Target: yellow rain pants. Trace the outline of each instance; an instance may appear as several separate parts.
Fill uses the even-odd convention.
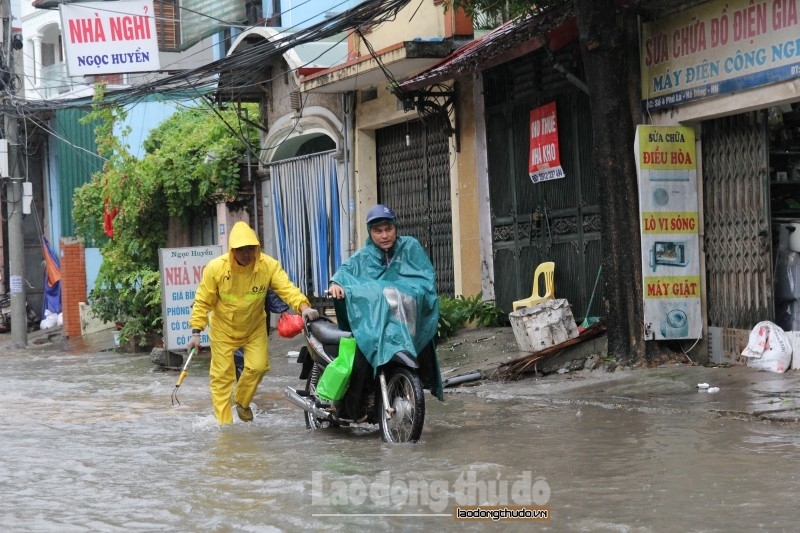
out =
[[[211,342],[210,387],[215,415],[220,424],[233,424],[232,413],[233,404],[231,398],[235,383],[235,393],[233,397],[233,401],[245,407],[249,406],[258,386],[264,375],[270,368],[267,347],[267,339],[266,328],[259,328],[247,339],[232,339],[226,336],[215,338],[212,333]],[[234,353],[241,346],[244,351],[244,369],[237,383],[235,379],[235,372]]]

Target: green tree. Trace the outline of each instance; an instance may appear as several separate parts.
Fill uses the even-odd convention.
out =
[[[149,334],[162,335],[161,290],[157,249],[165,247],[170,216],[189,222],[192,215],[218,200],[231,201],[236,199],[239,191],[239,164],[249,146],[257,145],[257,131],[245,136],[232,126],[239,123],[235,109],[219,110],[198,107],[177,112],[152,131],[144,142],[145,154],[141,160],[133,155],[124,140],[131,131],[125,129],[120,137],[114,134],[114,126],[127,118],[125,110],[105,100],[104,85],[97,85],[92,111],[82,120],[94,124],[99,155],[105,159],[102,169],[74,193],[74,216],[77,230],[85,235],[88,242],[99,243],[103,260],[95,285],[89,295],[93,311],[99,319],[123,324],[120,335],[123,342],[136,335],[144,345]],[[113,220],[113,237],[108,239],[103,229],[106,212],[117,213]],[[211,151],[215,157],[206,159]]]
[[[239,194],[239,168],[248,145],[257,147],[257,132],[251,131],[248,135],[232,125],[239,123],[235,110],[229,109],[212,111],[207,108],[192,108],[178,113],[155,128],[143,143],[147,155],[142,162],[143,170],[150,174],[161,187],[169,214],[186,219],[201,206],[217,200],[234,201]]]

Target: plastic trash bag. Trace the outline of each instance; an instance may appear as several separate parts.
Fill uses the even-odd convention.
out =
[[[284,338],[293,338],[303,330],[303,320],[302,316],[288,313],[283,313],[280,317],[277,324],[277,329],[280,336]]]
[[[44,313],[46,317],[42,319],[39,326],[41,330],[52,328],[57,326],[59,318],[59,313],[55,313],[46,308]]]
[[[340,339],[338,354],[332,363],[328,364],[319,380],[316,388],[317,394],[320,398],[329,401],[337,401],[343,398],[349,384],[354,362],[357,344],[354,337]]]
[[[779,373],[785,372],[790,366],[792,355],[792,348],[788,337],[783,329],[769,321],[764,321],[757,324],[750,333],[748,345],[742,352],[742,356],[747,357],[747,367]]]

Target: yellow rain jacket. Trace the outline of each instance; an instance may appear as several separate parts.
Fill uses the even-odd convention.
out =
[[[272,289],[281,299],[298,312],[303,304],[310,305],[309,300],[292,282],[277,260],[263,253],[259,253],[250,265],[242,266],[237,263],[232,249],[252,245],[261,247],[256,234],[245,222],[237,222],[229,233],[229,253],[213,259],[205,266],[201,282],[196,292],[190,323],[190,328],[203,330],[210,321],[211,362],[210,371],[210,384],[215,414],[221,424],[232,423],[231,393],[236,382],[234,358],[235,349],[244,348],[244,369],[236,387],[234,401],[244,407],[248,407],[264,374],[269,370],[265,302],[268,289]]]

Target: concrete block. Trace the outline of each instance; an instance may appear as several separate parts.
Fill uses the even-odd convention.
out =
[[[577,337],[579,333],[571,311],[571,307],[566,299],[555,299],[543,302],[533,307],[528,307],[509,313],[509,319],[516,339],[522,352],[534,353]]]
[[[92,311],[90,305],[84,302],[79,302],[79,309],[81,329],[81,334],[84,336],[103,331],[113,329],[116,327],[114,323],[109,322],[105,322],[96,317]]]

